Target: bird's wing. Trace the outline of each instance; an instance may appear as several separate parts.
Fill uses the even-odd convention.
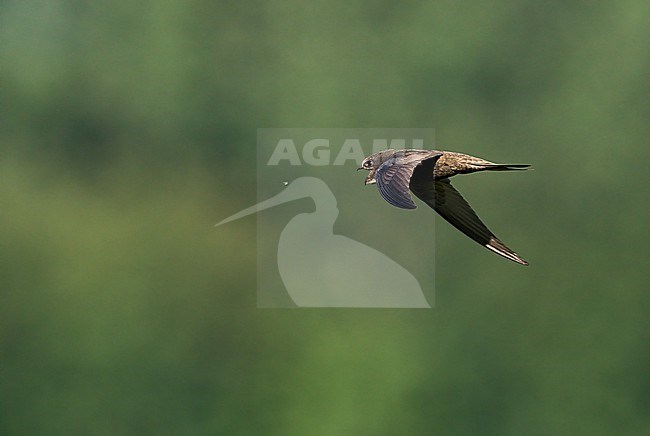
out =
[[[411,188],[416,196],[426,203],[451,224],[470,238],[492,251],[508,259],[523,265],[528,265],[528,262],[524,260],[495,236],[480,219],[467,202],[451,184],[447,178],[433,182],[412,184]]]
[[[376,176],[376,180],[379,191],[381,195],[387,202],[396,207],[415,210],[416,206],[411,197],[409,191],[410,182],[414,169],[424,161],[432,160],[434,163],[443,153],[437,152],[414,153],[407,151],[397,151],[395,155],[386,161],[377,169]]]

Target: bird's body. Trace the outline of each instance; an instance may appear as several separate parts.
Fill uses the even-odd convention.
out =
[[[364,184],[377,184],[381,196],[388,202],[397,207],[413,210],[416,206],[408,191],[413,192],[417,197],[426,203],[450,223],[473,240],[498,254],[522,265],[529,264],[504,244],[489,230],[459,193],[450,183],[449,178],[459,174],[464,174],[481,171],[502,171],[527,169],[529,165],[511,165],[497,164],[483,159],[460,153],[445,151],[409,149],[401,150],[390,149],[381,151],[365,158],[360,168],[370,171]]]

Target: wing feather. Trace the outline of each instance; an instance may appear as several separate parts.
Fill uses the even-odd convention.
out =
[[[407,209],[414,209],[417,207],[410,196],[409,190],[412,176],[415,168],[424,161],[435,160],[443,154],[439,152],[429,151],[421,151],[415,152],[408,150],[403,150],[397,152],[389,159],[384,162],[378,169],[376,175],[376,180],[379,191],[382,197],[390,204],[397,207]]]
[[[480,219],[467,202],[451,184],[448,179],[433,182],[411,183],[411,189],[416,196],[426,203],[451,224],[470,238],[492,251],[506,258],[523,265],[528,265],[528,263],[496,237]]]

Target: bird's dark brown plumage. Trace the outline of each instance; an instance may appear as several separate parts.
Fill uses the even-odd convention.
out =
[[[389,203],[399,208],[414,209],[416,206],[409,194],[409,190],[433,209],[451,224],[470,238],[494,252],[508,259],[523,265],[529,264],[496,237],[480,219],[460,193],[451,185],[449,178],[459,174],[465,174],[480,171],[501,171],[526,169],[530,165],[507,165],[494,163],[475,157],[459,153],[443,151],[405,149],[407,150],[390,150],[381,151],[365,158],[360,168],[370,171],[365,181],[366,184],[377,184],[381,196]]]

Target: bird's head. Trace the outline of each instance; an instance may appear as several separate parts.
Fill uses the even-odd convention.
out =
[[[362,161],[361,166],[356,170],[365,170],[370,171],[365,180],[366,185],[377,183],[375,178],[377,170],[384,162],[394,156],[397,150],[391,149],[387,149],[373,154],[367,157]]]

